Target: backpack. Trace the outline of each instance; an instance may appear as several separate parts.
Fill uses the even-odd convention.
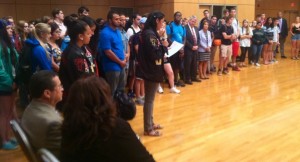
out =
[[[32,46],[25,43],[23,47],[19,56],[18,62],[18,66],[16,70],[16,80],[18,84],[23,84],[28,85],[31,77],[33,75],[32,66],[32,57],[33,48],[36,46]]]
[[[116,91],[114,95],[114,99],[116,103],[117,113],[118,116],[125,120],[131,120],[135,117],[136,113],[136,106],[133,100],[126,95],[123,91]]]
[[[134,33],[129,39],[128,43],[130,47],[130,60],[136,60],[136,52],[133,44],[133,40],[137,39],[138,36],[139,38],[140,32],[136,33],[134,31]]]

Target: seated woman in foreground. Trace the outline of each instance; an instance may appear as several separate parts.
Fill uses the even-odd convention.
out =
[[[96,76],[91,76],[77,80],[71,87],[67,101],[64,108],[64,120],[62,128],[62,147],[61,158],[62,162],[97,162],[103,161],[108,162],[126,161],[135,162],[150,162],[155,161],[152,156],[141,143],[136,136],[129,124],[125,121],[116,117],[116,110],[111,98],[109,85],[102,79]]]

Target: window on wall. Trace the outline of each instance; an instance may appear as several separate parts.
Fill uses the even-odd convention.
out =
[[[112,7],[109,9],[116,11],[120,13],[123,13],[127,16],[131,17],[133,14],[133,8],[129,8],[117,7]]]

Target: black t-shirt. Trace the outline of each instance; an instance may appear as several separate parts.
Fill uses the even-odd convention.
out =
[[[220,33],[222,34],[221,43],[221,44],[226,45],[231,45],[232,43],[230,39],[224,39],[223,33],[225,32],[227,35],[232,35],[234,32],[233,28],[230,24],[230,26],[224,25],[222,25],[220,29]]]

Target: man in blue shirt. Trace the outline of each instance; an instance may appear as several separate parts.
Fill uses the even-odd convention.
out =
[[[171,42],[175,41],[180,43],[185,44],[186,35],[186,31],[184,27],[181,24],[182,15],[181,12],[176,11],[174,15],[174,21],[169,24],[166,28],[167,34],[170,41]],[[175,83],[177,86],[185,86],[183,82],[179,82],[178,80],[178,76],[179,70],[184,71],[180,68],[183,66],[181,66],[183,61],[184,51],[183,47],[181,50],[172,56],[170,58],[170,62],[174,73],[174,77]],[[184,76],[183,73],[181,76]],[[179,79],[183,79],[183,77],[182,78]]]
[[[110,86],[112,95],[118,90],[119,91],[124,91],[125,87],[125,76],[126,78],[125,70],[126,62],[127,62],[125,58],[124,50],[121,33],[120,32],[118,28],[120,25],[120,17],[118,13],[114,11],[109,11],[108,15],[107,16],[107,21],[108,23],[101,32],[100,35],[100,46],[99,44],[100,49],[102,65],[103,70],[107,81]]]

